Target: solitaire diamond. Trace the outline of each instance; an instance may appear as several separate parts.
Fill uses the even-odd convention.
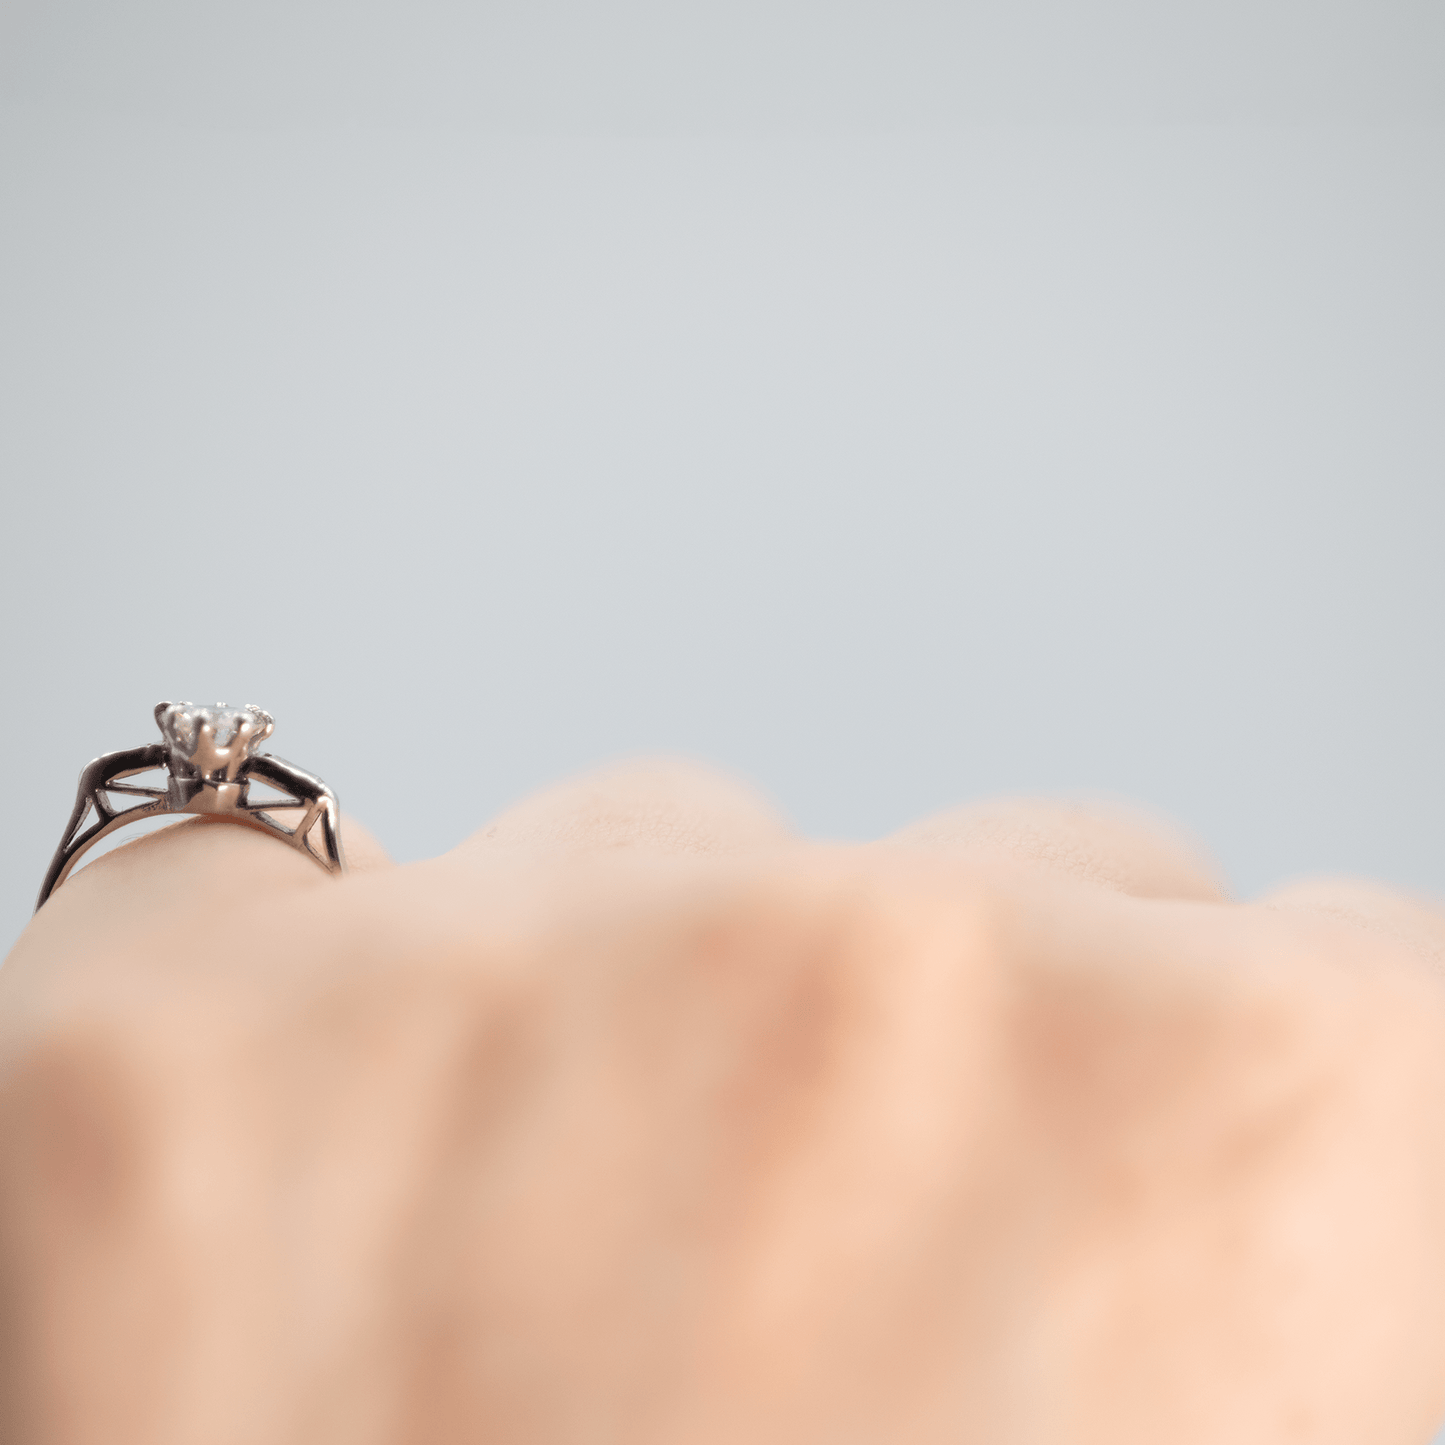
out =
[[[227,704],[197,704],[183,702],[169,704],[157,709],[157,721],[169,747],[173,764],[189,771],[193,765],[202,762],[196,755],[202,740],[202,729],[208,724],[212,732],[211,749],[224,749],[239,737],[241,744],[240,760],[251,756],[259,744],[270,734],[273,725],[271,717],[256,705],[237,707]],[[202,771],[211,771],[202,764]]]

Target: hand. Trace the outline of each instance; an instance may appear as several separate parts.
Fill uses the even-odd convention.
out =
[[[751,796],[702,772],[661,766],[620,771],[544,793],[433,862],[394,868],[351,826],[352,875],[338,882],[271,840],[225,824],[188,823],[116,851],[77,875],[42,909],[0,973],[0,1438],[15,1445],[379,1445],[383,1442],[987,1442],[1002,1445],[1423,1444],[1445,1415],[1445,921],[1423,904],[1360,885],[1303,885],[1253,905],[1228,904],[1207,864],[1157,826],[1121,814],[1031,803],[962,811],[862,848],[802,843]]]

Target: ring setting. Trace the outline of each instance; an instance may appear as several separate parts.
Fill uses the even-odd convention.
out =
[[[166,815],[205,815],[262,831],[298,849],[331,874],[344,873],[346,865],[338,828],[339,811],[335,795],[319,778],[271,754],[256,751],[275,729],[273,717],[258,706],[161,702],[154,715],[164,741],[98,756],[81,773],[74,810],[41,888],[37,910],[67,877],[83,854],[113,830],[143,819]],[[300,810],[301,820],[291,827],[273,814]],[[160,774],[157,786],[131,781],[144,774]],[[272,796],[252,798],[253,782],[267,787]],[[96,820],[85,826],[92,811]]]

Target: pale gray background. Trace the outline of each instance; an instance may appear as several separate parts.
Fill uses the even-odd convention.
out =
[[[1082,3],[373,4],[33,3],[0,7],[0,478],[4,487],[0,745],[11,769],[0,891],[0,942],[17,933],[88,756],[151,738],[150,706],[163,695],[261,701],[279,716],[276,750],[322,772],[400,859],[444,849],[535,784],[622,752],[682,749],[754,777],[808,830],[873,835],[941,804],[1007,790],[1103,789],[1173,813],[1211,845],[1245,894],[1304,870],[1354,870],[1445,892],[1441,531],[1445,510],[1445,6],[1368,0]]]
[[[149,740],[158,697],[256,699],[279,717],[275,750],[321,772],[402,860],[445,849],[528,788],[619,753],[680,749],[753,777],[807,830],[863,837],[944,804],[1007,790],[1105,790],[1172,813],[1212,847],[1244,894],[1303,871],[1353,870],[1445,892],[1441,528],[1445,513],[1445,11],[1440,3],[805,4],[37,4],[0,10],[0,476],[4,489],[0,745],[11,764],[0,934],[17,933],[87,757]]]

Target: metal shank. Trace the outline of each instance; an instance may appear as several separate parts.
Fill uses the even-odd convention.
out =
[[[344,873],[346,866],[338,828],[339,810],[335,795],[319,778],[270,754],[251,757],[238,769],[234,781],[211,781],[177,774],[164,742],[102,755],[87,765],[80,775],[75,806],[41,888],[36,909],[64,882],[82,855],[110,832],[141,819],[165,815],[205,815],[265,832],[301,851],[331,874]],[[279,790],[285,797],[252,804],[248,785],[253,778]],[[154,770],[166,773],[166,787],[146,787],[124,783],[123,779]],[[302,809],[301,822],[290,828],[271,815],[273,811]],[[110,793],[147,800],[119,810],[110,805]],[[313,828],[320,832],[321,851],[311,845]],[[88,827],[81,828],[92,809],[97,820]]]

